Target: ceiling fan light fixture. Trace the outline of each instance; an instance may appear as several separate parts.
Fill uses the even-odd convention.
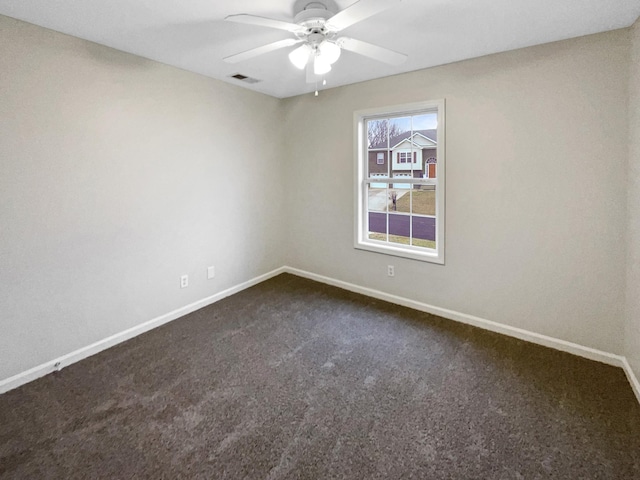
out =
[[[314,75],[323,75],[331,71],[331,64],[320,54],[316,54],[314,61]]]
[[[289,53],[289,58],[292,64],[297,68],[301,70],[305,68],[311,52],[311,48],[308,44],[304,44]]]
[[[318,49],[323,59],[331,65],[335,63],[339,59],[341,52],[341,48],[337,45],[335,43],[325,40],[319,45]]]

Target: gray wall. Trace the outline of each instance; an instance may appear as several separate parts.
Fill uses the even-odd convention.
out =
[[[282,153],[279,145],[282,102],[273,98],[4,17],[0,16],[0,341],[0,379],[4,379],[281,266],[285,262],[280,245],[282,189],[277,186],[282,176]],[[179,289],[179,277],[190,274],[190,288]],[[216,265],[217,278],[206,280],[206,266]]]
[[[624,240],[626,207],[627,119],[629,43],[629,30],[622,30],[475,59],[322,92],[318,98],[307,95],[286,100],[285,130],[289,132],[288,157],[289,230],[288,261],[294,267],[456,311],[622,355],[625,270]],[[353,246],[353,110],[440,98],[445,98],[447,119],[446,265],[442,266],[356,250]],[[386,277],[386,265],[395,264],[395,278]]]
[[[636,378],[640,379],[640,20],[631,28],[631,65],[629,115],[629,126],[630,138],[628,188],[628,218],[629,224],[627,242],[628,250],[627,273],[627,306],[625,344],[625,353],[634,371]]]

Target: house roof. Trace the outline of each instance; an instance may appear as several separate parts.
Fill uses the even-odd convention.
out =
[[[429,129],[427,130],[416,130],[412,132],[408,131],[393,137],[389,138],[389,148],[393,148],[399,144],[403,141],[416,136],[416,135],[420,135],[437,144],[437,129]],[[386,149],[387,147],[386,141],[369,147],[370,150],[377,149]]]

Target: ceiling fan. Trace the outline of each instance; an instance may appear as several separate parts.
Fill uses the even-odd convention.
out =
[[[255,48],[224,58],[226,62],[237,63],[266,53],[300,44],[288,54],[292,64],[301,70],[306,69],[307,83],[314,83],[331,70],[331,65],[339,59],[342,49],[393,65],[399,65],[407,59],[407,55],[359,40],[338,35],[339,32],[361,21],[390,7],[402,0],[360,0],[338,13],[331,12],[323,2],[311,1],[294,16],[293,22],[289,22],[247,14],[239,14],[227,16],[226,21],[274,28],[284,30],[294,34],[295,38],[289,38]]]

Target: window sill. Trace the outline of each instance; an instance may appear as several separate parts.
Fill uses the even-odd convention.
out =
[[[421,247],[416,247],[405,245],[396,247],[385,242],[368,241],[360,240],[355,243],[354,247],[357,249],[388,255],[400,257],[437,264],[444,264],[444,260],[443,255],[439,254],[437,250],[426,249]]]

